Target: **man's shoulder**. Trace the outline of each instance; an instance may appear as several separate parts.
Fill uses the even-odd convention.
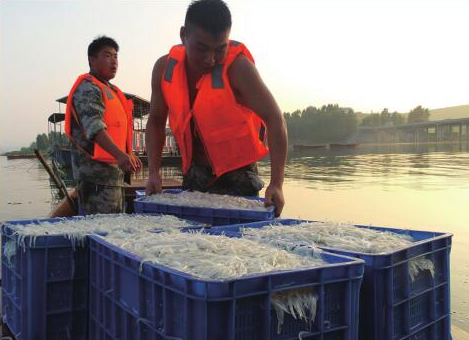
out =
[[[102,102],[103,100],[101,90],[98,85],[90,81],[84,80],[80,84],[76,89],[73,95],[73,99],[74,105],[87,104],[93,102]]]
[[[164,63],[162,64],[166,63],[167,60],[169,56],[169,52],[168,54],[166,54],[162,56],[157,59],[156,64],[157,64]]]
[[[93,97],[97,96],[101,97],[101,90],[98,85],[92,82],[93,81],[83,80],[78,86],[75,91],[74,94],[74,99],[81,97],[87,97],[91,96]]]
[[[238,54],[230,66],[229,71],[238,71],[242,70],[255,68],[254,64],[246,55],[242,54]]]
[[[242,84],[247,82],[247,83],[251,82],[253,78],[257,72],[256,68],[254,64],[248,57],[243,54],[239,54],[230,66],[227,72],[229,81],[232,86],[236,87]]]
[[[162,56],[157,59],[154,65],[154,71],[159,71],[161,72],[166,66],[169,54],[167,54]]]
[[[152,85],[154,89],[158,88],[159,85],[158,85],[162,77],[163,72],[166,67],[167,61],[169,54],[166,54],[157,59],[154,65],[152,73]]]

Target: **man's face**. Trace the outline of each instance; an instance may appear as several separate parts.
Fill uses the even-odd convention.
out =
[[[97,56],[90,56],[89,61],[91,66],[91,70],[99,77],[107,81],[113,79],[116,75],[118,67],[118,54],[114,47],[105,46],[98,52]]]
[[[209,73],[215,65],[221,62],[226,55],[229,42],[229,37],[230,31],[229,29],[219,35],[215,36],[194,25],[188,32],[185,27],[181,27],[181,39],[186,48],[186,55],[188,66],[192,71],[201,74]]]

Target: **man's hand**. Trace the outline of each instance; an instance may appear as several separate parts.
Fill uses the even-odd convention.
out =
[[[162,192],[162,180],[160,175],[158,171],[157,171],[149,173],[149,177],[146,186],[146,195],[150,195],[160,193]]]
[[[276,185],[271,183],[267,188],[265,194],[265,207],[274,205],[275,207],[275,217],[279,217],[280,216],[283,209],[285,203],[283,193],[282,186],[280,185]]]
[[[131,156],[123,152],[122,151],[116,159],[119,167],[124,173],[136,172],[136,168],[135,161]]]
[[[130,156],[132,160],[132,162],[135,168],[135,172],[139,172],[142,168],[143,167],[141,159],[137,156],[135,154],[131,153]]]
[[[109,135],[106,129],[102,129],[97,133],[95,137],[95,141],[106,151],[110,154],[115,157],[119,168],[126,173],[134,173],[140,170],[142,166],[142,164],[139,158],[135,156],[132,152],[128,154],[120,150]]]

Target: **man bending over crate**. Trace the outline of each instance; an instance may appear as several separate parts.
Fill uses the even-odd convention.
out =
[[[220,0],[198,0],[191,3],[187,10],[184,26],[180,30],[181,45],[173,46],[168,54],[158,59],[153,67],[151,105],[146,134],[146,141],[149,164],[149,177],[146,188],[147,195],[161,192],[161,177],[159,173],[165,137],[167,118],[179,146],[182,159],[183,189],[222,194],[257,196],[264,185],[257,173],[256,161],[268,155],[269,151],[266,146],[267,132],[271,161],[271,179],[265,193],[266,205],[275,205],[277,217],[285,206],[282,188],[287,148],[287,131],[283,116],[274,98],[262,80],[254,64],[254,60],[246,46],[229,38],[231,27],[231,14],[226,4]]]

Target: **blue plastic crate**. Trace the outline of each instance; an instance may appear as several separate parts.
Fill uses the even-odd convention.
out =
[[[203,280],[167,267],[146,263],[141,268],[141,258],[106,242],[100,237],[90,236],[90,328],[89,339],[98,340],[102,339],[139,340],[148,339],[173,340],[297,340],[304,329],[303,339],[342,340],[357,340],[359,291],[363,272],[364,261],[324,252],[323,258],[330,264],[315,268],[255,275],[234,280],[222,281]],[[311,325],[296,319],[286,314],[281,333],[277,335],[277,316],[269,304],[272,292],[281,292],[299,288],[313,288],[319,296],[315,321]]]
[[[275,207],[268,207],[267,211],[244,210],[230,209],[206,208],[182,206],[162,204],[151,202],[145,202],[146,197],[141,192],[137,192],[135,196],[139,197],[134,200],[134,208],[137,213],[150,214],[170,214],[181,218],[208,224],[213,225],[227,225],[231,224],[258,221],[273,220]],[[179,194],[183,191],[180,189],[168,189],[163,192],[174,194]],[[264,199],[257,197],[244,197],[246,198],[255,200],[264,201]]]
[[[416,242],[410,247],[389,253],[379,254],[369,254],[324,247],[322,249],[335,253],[362,259],[366,262],[360,301],[360,339],[369,340],[428,340],[450,340],[450,266],[451,234],[357,225],[359,227],[410,235]],[[279,220],[219,227],[206,231],[212,234],[223,234],[234,237],[240,237],[240,227],[259,228],[268,225],[280,224],[293,226],[306,221],[302,220],[285,219]],[[423,256],[433,261],[435,268],[434,278],[428,271],[421,271],[412,283],[408,273],[409,260]]]
[[[30,220],[5,222],[2,226],[2,283],[3,315],[4,321],[18,340],[27,340],[31,339],[40,340],[60,339],[83,340],[87,339],[88,323],[88,285],[89,255],[87,247],[77,246],[74,250],[70,240],[62,236],[38,236],[32,245],[30,236],[25,238],[25,247],[17,247],[15,255],[8,261],[4,254],[5,244],[9,241],[15,241],[16,237],[7,224],[22,225],[46,221],[54,223],[63,219],[49,219],[47,220]]]
[[[31,236],[24,239],[25,248],[16,247],[16,255],[8,262],[4,254],[5,244],[11,240],[17,239],[9,225],[23,225],[34,223],[49,222],[53,223],[63,221],[63,217],[56,219],[9,221],[2,225],[2,281],[3,315],[6,323],[16,338],[20,340],[33,339],[39,340],[62,339],[88,339],[88,293],[89,257],[88,240],[86,239],[83,247],[78,246],[74,249],[70,240],[62,235],[41,236],[37,237],[33,244]],[[184,229],[191,230],[201,228],[195,224]],[[156,225],[154,232],[159,231]],[[69,220],[83,218],[74,217]]]
[[[146,194],[145,190],[136,190],[135,193],[135,197],[138,198],[146,196]],[[168,190],[170,189],[167,189],[164,191]],[[172,190],[176,190],[178,189],[174,189]]]

